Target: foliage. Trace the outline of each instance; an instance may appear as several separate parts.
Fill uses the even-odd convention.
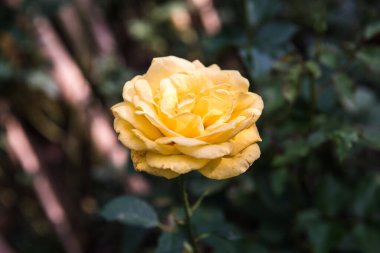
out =
[[[155,227],[159,225],[158,217],[154,210],[146,203],[137,198],[129,197],[120,197],[114,199],[109,203],[104,208],[101,214],[105,219],[112,221],[118,221],[125,224],[132,225],[140,226],[146,228],[150,228]]]

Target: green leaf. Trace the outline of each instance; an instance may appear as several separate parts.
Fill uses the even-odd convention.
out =
[[[335,91],[333,87],[330,83],[323,83],[319,86],[321,87],[318,94],[317,106],[319,110],[325,113],[331,112],[332,111],[336,109],[338,104],[338,98]]]
[[[358,87],[355,92],[354,94],[353,101],[355,105],[355,112],[366,112],[371,109],[372,109],[376,102],[376,96],[373,91],[365,87]]]
[[[196,230],[200,233],[211,233],[219,229],[220,225],[224,224],[224,217],[223,213],[219,210],[215,209],[204,208],[200,208],[194,213],[193,220]]]
[[[304,139],[294,139],[296,140],[287,141],[285,144],[285,151],[282,155],[277,155],[272,162],[272,165],[276,167],[284,167],[288,164],[292,162],[297,161],[302,157],[304,157],[310,153],[311,147]]]
[[[254,45],[262,49],[270,49],[281,45],[286,43],[297,31],[297,27],[293,24],[284,22],[274,22],[267,24],[260,28],[257,32],[255,36]]]
[[[274,222],[270,223],[271,222],[263,222],[263,223],[258,230],[258,235],[259,233],[260,237],[264,239],[264,240],[274,244],[279,243],[280,243],[285,240],[286,234],[286,229],[285,231],[280,228],[279,225]]]
[[[320,216],[320,212],[319,214],[318,210],[312,209],[305,209],[307,210],[303,210],[298,213],[297,218],[296,227],[301,230],[302,230],[318,222],[319,222]]]
[[[247,8],[249,13],[248,13],[250,20],[250,21],[253,26],[257,25],[266,19],[272,16],[279,11],[279,9],[280,5],[278,0],[249,0]]]
[[[248,242],[251,243],[247,246],[245,251],[243,252],[247,252],[264,253],[270,253],[270,251],[263,245],[259,244],[255,242],[254,243],[252,242]]]
[[[345,103],[347,99],[349,103],[353,96],[353,91],[354,83],[353,81],[347,74],[343,73],[335,73],[332,78],[334,86],[342,101],[342,103]]]
[[[308,144],[309,146],[314,148],[317,147],[326,141],[327,139],[326,133],[321,131],[318,131],[311,133],[309,137],[308,138]]]
[[[233,241],[241,239],[241,235],[240,234],[234,226],[230,224],[222,224],[214,233],[214,235],[224,239],[227,240]]]
[[[321,63],[326,66],[332,68],[336,68],[338,64],[338,60],[336,54],[332,52],[327,51],[323,51],[322,53],[321,51],[320,59]]]
[[[354,82],[347,74],[341,73],[335,73],[332,78],[334,86],[339,96],[340,101],[346,111],[353,113],[358,113],[364,111],[366,111],[372,107],[375,102],[375,97],[373,93],[368,89],[364,87],[358,87],[354,92]]]
[[[271,70],[272,66],[272,58],[268,55],[267,54],[255,49],[253,51],[252,49],[253,59],[253,74],[252,72],[253,77],[258,77],[267,73]]]
[[[119,197],[113,200],[106,205],[102,210],[100,214],[106,219],[110,221],[118,221],[124,224],[140,226],[146,228],[150,228],[155,227],[159,225],[159,221],[156,213],[151,206],[144,201],[140,199],[133,197],[123,196],[125,197]]]
[[[376,229],[372,227],[363,225],[364,224],[360,224],[356,226],[354,230],[354,234],[357,239],[361,249],[362,249],[364,253],[378,253],[380,248],[380,231],[377,227]]]
[[[380,21],[375,22],[368,25],[365,29],[364,35],[366,39],[370,39],[374,36],[380,33]]]
[[[240,235],[236,229],[232,225],[225,221],[224,215],[221,211],[217,209],[205,208],[200,208],[194,213],[193,220],[194,226],[198,234],[208,233],[221,238],[228,240],[235,240],[240,239]]]
[[[272,177],[271,184],[272,182],[272,187],[274,194],[279,195],[280,195],[284,192],[288,178],[288,173],[286,169],[282,168],[274,171],[271,176]]]
[[[367,111],[372,108],[376,100],[375,96],[372,91],[367,88],[359,86],[354,92],[354,82],[347,74],[343,73],[335,73],[332,78],[335,89],[337,92],[340,101],[345,110],[352,113],[357,113]]]
[[[190,181],[189,184],[189,189],[193,195],[197,196],[201,196],[202,195],[206,192],[213,193],[220,191],[226,186],[227,182],[228,181],[220,181],[204,180],[204,178],[198,177],[200,178],[195,178]]]
[[[357,143],[359,139],[358,132],[356,129],[352,128],[346,128],[334,131],[331,135],[332,140],[335,142],[336,146],[336,150],[338,157],[340,161],[344,160],[355,143]]]
[[[297,226],[298,230],[306,232],[309,240],[312,247],[312,252],[317,253],[326,253],[331,251],[331,250],[337,243],[341,238],[342,234],[341,227],[337,225],[328,223],[321,219],[320,213],[317,210],[311,209],[309,210],[305,210],[300,212],[297,217]]]
[[[184,241],[185,241],[184,237],[181,233],[177,232],[164,232],[166,233],[162,233],[160,237],[158,242],[158,246],[155,251],[155,253],[182,253],[183,251]]]
[[[261,51],[257,49],[254,49],[250,50],[241,50],[240,52],[252,76],[256,78],[268,73],[271,70],[273,62],[272,58],[266,53]]]
[[[359,250],[356,242],[354,234],[353,235],[352,231],[345,231],[345,233],[343,234],[338,246],[337,247],[338,252],[356,252]]]
[[[380,103],[375,104],[377,105],[372,106],[372,108],[370,110],[369,114],[370,116],[371,122],[373,125],[374,126],[380,126]],[[379,128],[378,130],[380,130]],[[380,138],[380,135],[379,136]]]
[[[380,150],[380,127],[375,127],[367,126],[369,127],[364,127],[362,130],[362,138],[363,144],[370,148],[378,150]],[[372,120],[376,117],[371,117],[373,115],[370,115],[370,118]],[[380,111],[380,107],[376,109]]]
[[[316,253],[324,253],[329,252],[330,249],[329,244],[329,225],[323,222],[319,222],[308,228],[308,236],[311,243],[313,247],[313,252]]]
[[[319,207],[326,215],[330,217],[338,214],[339,210],[341,210],[344,206],[349,197],[347,190],[342,186],[340,182],[330,175],[326,175],[322,180],[318,187],[317,203]]]
[[[303,73],[303,68],[301,64],[296,64],[290,68],[287,74],[287,80],[282,90],[284,98],[289,102],[292,104],[299,95],[299,86],[301,77]]]
[[[282,80],[280,81],[274,81],[271,78],[269,82],[263,81],[260,82],[260,86],[266,87],[266,89],[262,90],[261,95],[262,96],[264,101],[266,101],[266,111],[267,115],[271,115],[271,113],[276,111],[285,106],[285,102],[286,102],[282,94],[281,87]]]
[[[367,65],[369,68],[375,71],[379,71],[380,69],[380,47],[376,47],[372,46],[373,47],[366,47],[358,51],[357,56],[357,58]]]
[[[209,236],[211,237],[208,237],[203,241],[205,244],[210,246],[213,250],[212,252],[217,253],[236,253],[237,251],[233,243],[229,241],[213,236]]]
[[[1,59],[0,60],[0,80],[2,80],[10,78],[14,73],[12,73],[12,69],[11,65],[7,62]],[[5,83],[1,83],[0,85],[2,85]]]
[[[145,228],[133,226],[124,226],[124,230],[122,234],[122,238],[121,251],[122,253],[126,253],[137,252],[146,235],[149,231],[148,232]]]
[[[366,180],[361,181],[361,182],[356,190],[355,195],[353,199],[353,206],[351,210],[352,210],[353,214],[357,216],[358,217],[362,217],[367,214],[371,207],[372,206],[373,206],[376,199],[376,192],[378,188],[378,184],[371,178],[369,178]]]
[[[308,71],[312,74],[315,79],[317,79],[321,77],[321,71],[320,67],[316,62],[312,61],[309,61],[305,63],[305,66]]]

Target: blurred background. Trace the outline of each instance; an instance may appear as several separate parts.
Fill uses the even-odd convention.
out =
[[[191,60],[198,59],[208,65],[217,62],[223,69],[237,69],[252,82],[250,89],[264,97],[265,109],[258,125],[263,140],[261,144],[262,156],[247,173],[230,180],[214,181],[191,172],[188,185],[192,202],[205,191],[210,191],[194,221],[197,231],[213,231],[202,243],[207,252],[304,253],[351,252],[380,253],[380,2],[376,0],[236,0],[156,0],[2,0],[0,4],[0,253],[90,252],[94,253],[117,252],[123,253],[156,252],[160,230],[148,230],[104,221],[98,214],[101,207],[113,197],[127,194],[141,197],[150,203],[159,213],[160,220],[169,226],[173,221],[173,214],[180,203],[176,182],[134,172],[126,149],[120,146],[112,127],[111,105],[120,101],[123,84],[133,76],[145,72],[154,56],[176,55]]]

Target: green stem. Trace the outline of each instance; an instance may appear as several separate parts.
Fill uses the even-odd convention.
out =
[[[206,190],[199,198],[196,202],[191,208],[191,211],[194,212],[195,212],[196,209],[198,209],[204,199],[204,198],[208,196],[210,192],[210,190]]]
[[[197,246],[196,241],[191,222],[192,211],[190,206],[186,189],[185,181],[185,177],[186,176],[182,175],[179,178],[180,182],[180,186],[182,194],[183,204],[185,211],[185,224],[190,242],[191,245],[193,249],[194,253],[199,253],[198,247]]]

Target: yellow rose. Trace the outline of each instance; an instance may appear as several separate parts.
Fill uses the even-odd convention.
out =
[[[170,179],[195,170],[212,179],[224,179],[236,176],[245,172],[260,155],[260,150],[257,142],[261,141],[255,123],[262,113],[263,103],[261,97],[254,93],[248,92],[249,82],[238,71],[228,70],[222,70],[216,65],[206,67],[198,61],[191,62],[174,56],[154,58],[146,74],[135,77],[124,85],[123,92],[124,101],[113,106],[112,111],[115,117],[114,127],[119,136],[119,140],[131,150],[131,156],[136,170],[145,172]]]

